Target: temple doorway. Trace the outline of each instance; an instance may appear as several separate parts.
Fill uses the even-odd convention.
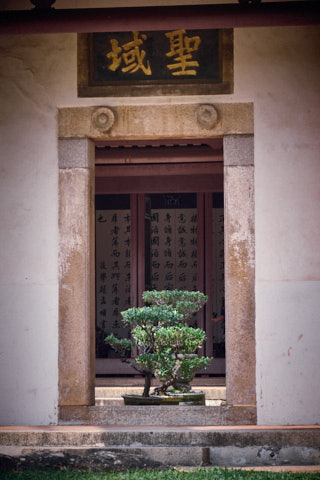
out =
[[[225,375],[225,321],[213,322],[213,317],[224,317],[224,224],[223,169],[222,154],[216,155],[221,146],[218,139],[211,145],[200,143],[167,145],[129,146],[104,144],[96,146],[96,196],[95,200],[96,244],[96,374],[121,376],[135,374],[128,364],[122,362],[104,340],[107,335],[112,333],[121,338],[130,337],[130,331],[124,327],[121,321],[121,312],[129,307],[142,305],[142,294],[144,290],[180,289],[204,291],[209,297],[207,305],[194,319],[193,325],[205,329],[207,337],[203,353],[216,358],[204,375]]]

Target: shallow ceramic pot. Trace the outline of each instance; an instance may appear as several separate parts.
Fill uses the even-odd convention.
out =
[[[189,392],[176,394],[172,394],[175,398],[179,398],[180,400],[179,404],[183,406],[190,405],[205,405],[205,393],[201,391],[193,391]],[[171,394],[168,395],[171,396]]]
[[[205,394],[202,392],[189,392],[187,393],[162,395],[151,395],[148,397],[143,397],[142,395],[128,394],[123,394],[122,396],[125,405],[167,405],[179,405],[183,406],[192,405],[205,405]]]

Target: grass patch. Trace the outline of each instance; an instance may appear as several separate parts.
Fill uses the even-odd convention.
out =
[[[0,473],[0,480],[320,480],[320,473],[301,473],[279,472],[250,471],[240,470],[232,470],[221,468],[200,469],[190,471],[183,471],[171,469],[165,470],[135,470],[122,472],[92,473],[67,470],[63,471],[30,471],[22,472]]]

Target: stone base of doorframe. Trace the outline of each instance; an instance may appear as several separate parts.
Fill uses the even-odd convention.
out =
[[[158,426],[171,425],[205,426],[214,425],[255,425],[257,421],[256,406],[246,405],[248,406],[219,406],[215,407],[199,406],[186,407],[176,406],[101,406],[65,406],[59,408],[59,425],[117,425],[119,426],[140,425]]]
[[[235,425],[256,423],[255,342],[255,305],[254,174],[253,103],[200,104],[195,103],[178,105],[149,105],[63,108],[59,110],[59,219],[60,241],[59,359],[59,423],[98,424],[142,424],[154,425],[157,421],[164,425]],[[223,137],[224,151],[226,259],[226,294],[227,406],[211,407],[148,407],[94,407],[94,290],[94,141],[165,139],[219,138]]]

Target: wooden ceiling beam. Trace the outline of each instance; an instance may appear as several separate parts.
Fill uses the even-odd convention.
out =
[[[142,177],[146,176],[153,177],[167,176],[169,175],[178,177],[182,175],[185,176],[190,176],[219,174],[223,175],[223,162],[209,163],[187,163],[183,165],[174,163],[163,164],[143,165],[100,165],[96,166],[95,173],[96,178],[103,177],[117,177],[121,178],[136,177]]]
[[[0,34],[21,34],[62,33],[77,32],[81,33],[98,32],[138,31],[147,30],[206,29],[301,25],[315,25],[320,24],[319,2],[311,0],[301,1],[276,2],[256,4],[226,4],[183,6],[144,7],[73,9],[38,9],[18,11],[2,11],[0,15]]]
[[[214,150],[207,146],[202,147],[177,147],[167,147],[163,148],[159,147],[145,148],[109,148],[111,149],[96,148],[95,164],[141,164],[164,163],[179,163],[202,162],[223,162],[223,154],[222,149]]]

